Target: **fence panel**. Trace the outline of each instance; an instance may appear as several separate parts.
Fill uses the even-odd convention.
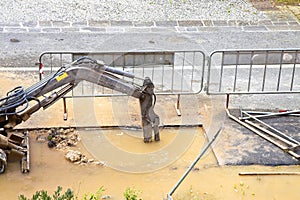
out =
[[[201,51],[138,51],[136,52],[45,52],[41,54],[39,59],[40,67],[40,78],[48,75],[56,71],[60,68],[83,56],[87,56],[95,59],[104,61],[106,65],[132,73],[137,77],[143,78],[150,77],[154,84],[156,94],[196,94],[201,92],[203,84],[203,78],[205,59],[205,54]],[[107,88],[83,81],[72,91],[72,96],[110,96],[123,95]],[[142,85],[142,79],[135,79],[123,78],[126,80],[132,81],[138,85]]]
[[[207,87],[208,87],[207,94],[260,94],[295,93],[300,93],[300,49],[271,49],[269,50],[230,50],[216,51],[210,54],[209,61]]]

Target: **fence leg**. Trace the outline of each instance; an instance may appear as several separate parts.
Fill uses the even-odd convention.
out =
[[[229,98],[230,100],[230,94],[226,94],[226,109],[228,109],[229,105],[229,100],[230,102]]]
[[[65,121],[66,121],[68,117],[67,108],[66,99],[67,98],[63,97],[63,102],[64,112],[63,117]]]
[[[181,116],[180,103],[180,94],[178,94],[177,98],[177,102],[175,104],[175,108],[178,116]]]

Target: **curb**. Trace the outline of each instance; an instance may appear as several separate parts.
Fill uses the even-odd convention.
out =
[[[86,33],[109,33],[132,32],[190,32],[213,31],[223,30],[236,31],[300,31],[300,24],[297,20],[289,21],[283,21],[261,20],[257,22],[248,22],[236,20],[189,20],[167,21],[144,22],[130,21],[109,21],[105,20],[101,21],[93,20],[88,20],[86,21],[77,22],[55,21],[42,21],[30,22],[8,23],[0,23],[0,33],[67,33],[71,32]]]

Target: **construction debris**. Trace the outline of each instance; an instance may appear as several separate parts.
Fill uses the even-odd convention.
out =
[[[85,165],[88,164],[101,165],[105,165],[103,162],[97,161],[93,159],[88,159],[88,157],[78,150],[70,150],[70,147],[75,147],[78,143],[80,141],[80,137],[78,132],[73,128],[64,129],[62,128],[51,128],[53,129],[38,131],[37,134],[36,141],[42,143],[48,142],[48,147],[50,148],[54,148],[58,150],[66,151],[65,156],[66,159],[71,162],[75,164]]]
[[[65,158],[71,162],[77,164],[82,164],[80,165],[87,164],[104,165],[104,164],[105,163],[96,161],[93,159],[89,159],[81,152],[77,150],[67,150],[69,151],[65,154]]]
[[[65,147],[72,146],[76,146],[80,139],[78,132],[73,129],[74,128],[66,129],[59,129],[53,128],[55,129],[51,129],[47,132],[48,136],[47,135],[48,142],[48,146],[51,148],[56,147],[54,148],[60,149],[67,148]]]

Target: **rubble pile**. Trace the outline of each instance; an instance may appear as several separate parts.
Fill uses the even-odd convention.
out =
[[[73,128],[68,129],[64,129],[60,128],[62,129],[51,129],[47,132],[48,136],[47,137],[48,141],[48,145],[50,148],[54,147],[58,149],[63,149],[69,146],[76,146],[80,139],[78,132],[73,129]]]
[[[52,128],[52,129],[44,131],[39,131],[37,137],[36,136],[36,141],[42,143],[48,142],[48,146],[49,148],[53,148],[64,151],[68,150],[65,154],[65,158],[69,161],[75,164],[79,164],[83,165],[88,164],[100,165],[104,165],[104,163],[102,162],[96,161],[93,159],[88,159],[83,153],[78,150],[71,150],[68,148],[76,146],[80,140],[80,137],[78,132],[73,128],[66,129],[60,128],[61,129],[56,128]]]

